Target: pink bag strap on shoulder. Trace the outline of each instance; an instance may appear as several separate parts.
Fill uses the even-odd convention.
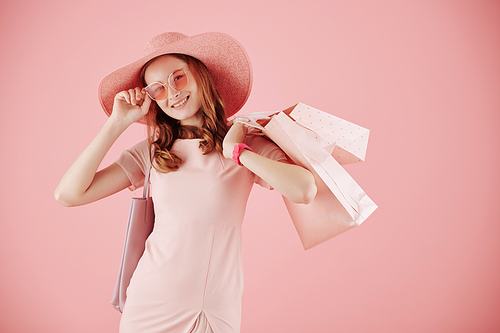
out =
[[[149,160],[146,171],[144,182],[143,195],[142,197],[147,199],[150,194],[150,188],[149,184],[150,178],[150,173],[152,166],[152,162],[150,158]]]

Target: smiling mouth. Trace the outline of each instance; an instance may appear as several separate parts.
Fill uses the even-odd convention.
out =
[[[172,108],[178,108],[182,106],[186,103],[189,98],[189,96],[185,97],[184,99],[177,103],[172,105]]]

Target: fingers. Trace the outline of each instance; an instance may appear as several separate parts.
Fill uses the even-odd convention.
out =
[[[150,95],[145,94],[144,96],[145,96],[144,100],[141,106],[142,109],[147,113],[147,112],[149,109],[152,102],[152,99],[148,96]]]
[[[131,123],[135,122],[148,113],[152,101],[146,93],[139,88],[135,88],[133,89],[125,90],[120,92],[115,96],[112,113],[111,114],[112,117],[118,119],[125,120]]]
[[[146,98],[146,94],[144,90],[137,87],[136,88],[123,91],[119,92],[116,96],[115,98],[125,100],[128,104],[141,106],[145,100]]]
[[[226,135],[226,137],[229,141],[233,141],[239,143],[243,142],[247,134],[247,128],[242,123],[236,122],[231,126],[231,127]]]
[[[130,89],[129,92],[130,100],[130,104],[135,105],[142,105],[143,102],[145,98],[145,96],[142,92],[140,88],[136,87],[135,89]]]
[[[247,129],[245,125],[240,122],[235,122],[230,128],[225,137],[223,141],[223,155],[227,158],[232,158],[232,153],[235,145],[245,142],[245,139],[247,135]]]

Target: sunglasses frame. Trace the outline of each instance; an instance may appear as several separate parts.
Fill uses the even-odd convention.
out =
[[[145,87],[144,88],[146,92],[151,99],[155,101],[165,100],[168,96],[168,91],[167,84],[172,90],[176,91],[180,91],[170,85],[170,80],[173,74],[181,70],[183,70],[186,75],[187,80],[186,85],[189,83],[189,77],[187,74],[188,71],[189,73],[189,69],[183,68],[179,68],[170,73],[167,80],[167,83],[155,82],[150,83],[150,84]],[[148,87],[152,86],[154,84],[160,84],[167,92],[166,96],[164,98],[158,99],[153,98],[148,90]],[[183,87],[184,88],[179,88],[181,89],[185,88]]]

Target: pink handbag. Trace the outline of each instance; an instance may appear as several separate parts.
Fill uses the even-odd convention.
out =
[[[153,229],[154,223],[154,208],[152,199],[149,194],[150,187],[149,183],[150,167],[149,165],[145,176],[143,196],[136,198],[132,198],[129,213],[123,251],[118,276],[115,285],[112,299],[110,303],[118,311],[122,312],[126,299],[126,292],[133,274],[139,261],[143,254],[145,249],[145,241],[149,236]]]
[[[296,204],[283,197],[286,206],[303,246],[306,250],[361,224],[377,207],[350,175],[343,169],[339,162],[346,164],[364,160],[369,131],[361,127],[300,103],[283,111],[266,117],[262,113],[239,116],[236,121],[259,129],[282,149],[295,164],[300,165],[311,171],[315,178],[318,191],[312,202],[306,205],[302,204]],[[260,119],[260,124],[256,121]]]

